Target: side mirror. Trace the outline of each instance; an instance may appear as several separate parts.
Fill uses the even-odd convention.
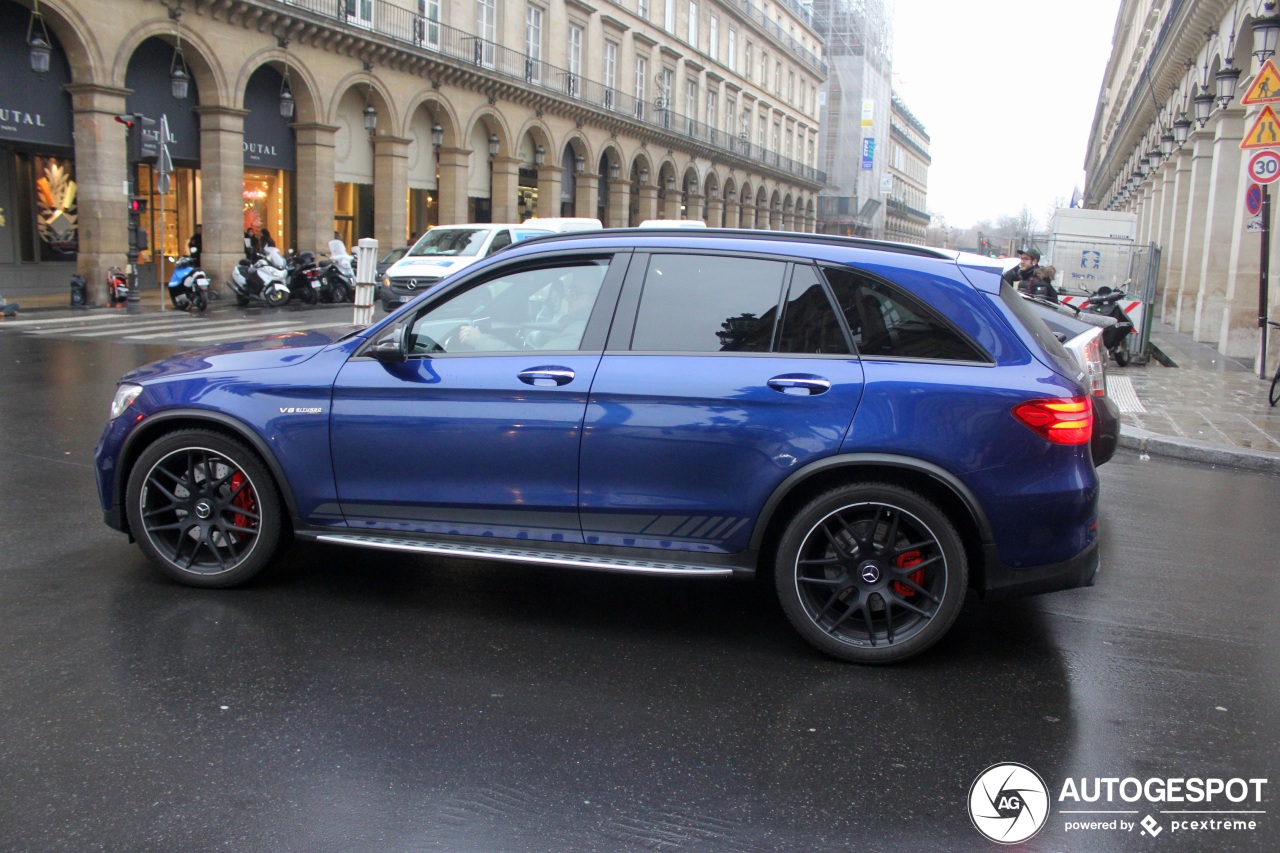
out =
[[[403,325],[397,325],[393,330],[382,337],[375,343],[370,352],[373,358],[384,364],[393,364],[402,363],[407,360],[404,343],[405,331]]]

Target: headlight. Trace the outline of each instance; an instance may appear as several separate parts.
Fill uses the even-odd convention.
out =
[[[125,383],[118,386],[110,410],[110,418],[113,420],[119,417],[130,406],[143,390],[142,386]]]

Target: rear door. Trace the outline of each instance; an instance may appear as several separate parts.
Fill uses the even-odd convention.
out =
[[[612,333],[590,393],[582,445],[580,500],[583,529],[587,542],[691,551],[734,553],[747,547],[757,514],[771,492],[785,477],[808,463],[837,452],[862,394],[862,370],[822,280],[809,262],[760,256],[671,253],[638,253],[632,262]]]

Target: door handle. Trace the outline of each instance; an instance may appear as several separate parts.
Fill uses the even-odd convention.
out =
[[[574,371],[568,368],[552,366],[541,366],[524,370],[518,374],[518,378],[526,384],[538,387],[562,386],[572,381],[575,377]]]
[[[803,374],[792,374],[773,377],[767,383],[770,388],[785,394],[800,396],[815,396],[827,392],[831,387],[830,381],[818,376]]]

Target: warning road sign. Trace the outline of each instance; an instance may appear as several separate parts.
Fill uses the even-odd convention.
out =
[[[1254,105],[1280,102],[1280,73],[1271,60],[1266,60],[1258,73],[1248,91],[1241,100],[1242,105]]]
[[[1262,150],[1254,154],[1250,159],[1247,166],[1249,177],[1254,181],[1260,184],[1268,184],[1280,179],[1280,153],[1272,150]]]
[[[1266,105],[1257,117],[1249,130],[1245,135],[1240,144],[1241,149],[1257,149],[1280,148],[1280,118],[1270,105]]]

